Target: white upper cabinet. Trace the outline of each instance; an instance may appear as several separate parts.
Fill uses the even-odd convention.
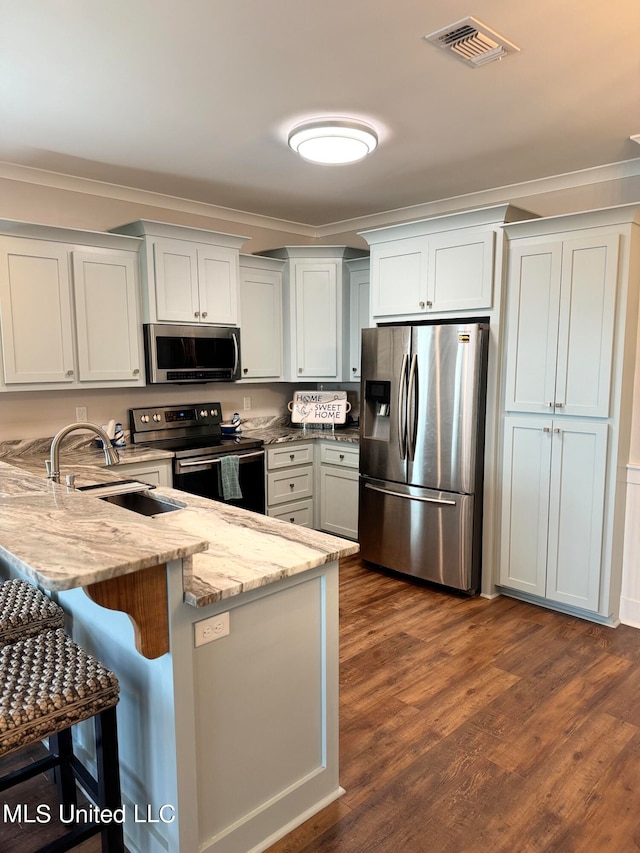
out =
[[[144,384],[142,365],[142,333],[139,306],[137,240],[30,224],[2,222],[3,230],[19,234],[46,235],[57,239],[33,239],[12,234],[0,236],[0,330],[4,390],[37,390],[41,388],[133,386]]]
[[[347,374],[344,380],[359,381],[361,377],[361,345],[362,329],[369,326],[370,306],[370,263],[369,258],[350,260],[346,262],[349,272],[349,296],[350,300],[349,321],[349,362]]]
[[[349,279],[345,259],[366,256],[366,252],[342,246],[319,246],[286,247],[262,253],[267,256],[286,260],[283,275],[284,360],[284,377],[286,381],[342,381],[348,379],[349,341]]]
[[[282,269],[285,261],[249,255],[240,255],[240,313],[242,378],[253,381],[277,381],[283,378],[282,290]]]
[[[592,235],[587,233],[583,236],[570,235],[545,244],[531,240],[514,240],[509,249],[508,308],[507,330],[508,340],[505,408],[511,411],[564,414],[592,417],[608,417],[609,407],[619,245],[619,234]]]
[[[496,231],[502,224],[527,218],[531,215],[508,205],[382,228],[360,233],[371,244],[371,317],[383,321],[394,318],[422,319],[431,314],[475,312],[492,309]]]
[[[214,325],[239,325],[239,250],[248,238],[244,237],[144,220],[113,228],[114,233],[127,234],[143,238],[143,306],[145,323],[172,322],[184,324],[199,323]]]

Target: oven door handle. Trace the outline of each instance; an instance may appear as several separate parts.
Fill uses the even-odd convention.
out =
[[[238,455],[241,464],[246,460],[259,457],[264,457],[264,451],[257,451],[255,452],[236,454],[229,453],[220,455],[215,457],[203,458],[184,462],[176,460],[177,473],[180,473],[181,468],[186,468],[198,466],[205,464],[219,464],[222,457],[222,455]]]

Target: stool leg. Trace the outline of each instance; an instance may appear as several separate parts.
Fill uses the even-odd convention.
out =
[[[121,797],[117,733],[116,708],[114,706],[103,711],[95,717],[95,725],[97,752],[98,790],[100,808],[114,810],[122,806]],[[124,853],[123,830],[122,824],[113,822],[106,825],[102,831],[102,853]]]
[[[70,814],[69,807],[77,805],[77,790],[75,778],[72,767],[73,749],[71,729],[67,728],[49,737],[49,750],[59,757],[59,762],[54,771],[59,803],[65,807],[64,814],[67,818]]]

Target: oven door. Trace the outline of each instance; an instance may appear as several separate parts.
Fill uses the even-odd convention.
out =
[[[182,460],[174,459],[174,488],[210,499],[223,502],[259,513],[265,514],[265,450],[256,450],[226,454],[218,454],[200,457],[193,457]],[[239,456],[238,481],[242,497],[226,500],[223,495],[221,472],[222,456]]]

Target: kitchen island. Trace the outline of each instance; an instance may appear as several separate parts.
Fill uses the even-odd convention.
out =
[[[22,574],[51,592],[68,613],[68,627],[75,640],[113,669],[122,685],[118,716],[123,796],[126,810],[125,841],[132,853],[194,853],[205,850],[228,853],[263,850],[288,831],[339,796],[337,738],[338,719],[337,590],[338,558],[357,552],[356,544],[167,488],[153,490],[155,495],[181,508],[149,519],[47,480],[34,469],[34,456],[0,464],[0,572],[5,576]],[[80,485],[117,479],[117,470],[67,465]],[[81,756],[91,765],[90,739],[80,732]]]

